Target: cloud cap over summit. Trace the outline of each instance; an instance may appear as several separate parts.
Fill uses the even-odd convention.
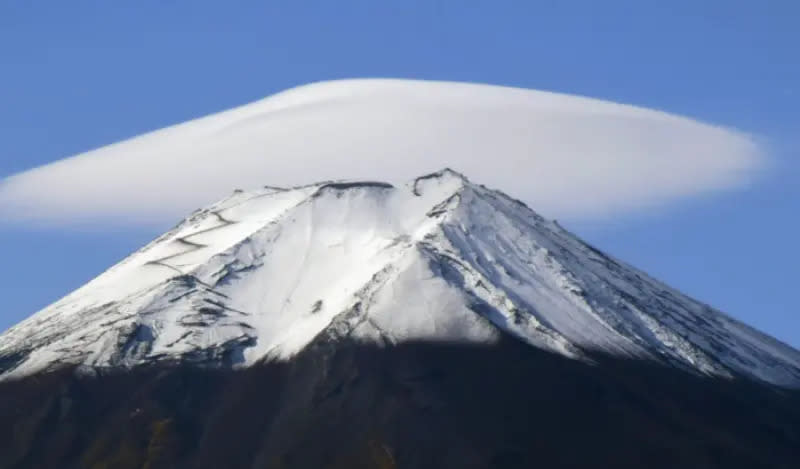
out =
[[[253,103],[146,134],[11,176],[0,182],[0,217],[17,222],[69,224],[98,221],[131,224],[162,223],[229,193],[233,189],[275,185],[290,186],[313,180],[348,178],[400,181],[447,166],[477,177],[490,186],[500,187],[551,217],[599,217],[744,184],[764,162],[763,151],[749,135],[662,112],[587,98],[541,91],[478,84],[384,79],[358,79],[316,83],[294,88]]]

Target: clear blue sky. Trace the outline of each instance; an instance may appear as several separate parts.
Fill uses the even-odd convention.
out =
[[[800,84],[800,3],[793,1],[525,1],[261,2],[162,1],[116,2],[88,1],[75,2],[39,1],[0,2],[0,177],[151,130],[251,101],[292,86],[318,80],[349,77],[400,77],[484,82],[581,94],[665,110],[755,133],[770,144],[773,168],[759,183],[746,189],[601,222],[569,224],[570,228],[598,246],[690,294],[794,345],[800,347],[800,315],[795,301],[800,260]],[[143,229],[105,232],[58,231],[6,226],[0,228],[0,294],[0,330],[8,327],[80,285],[157,234]]]

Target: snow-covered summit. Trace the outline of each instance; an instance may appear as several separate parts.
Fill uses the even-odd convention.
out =
[[[327,182],[292,188],[265,187],[254,191],[237,191],[225,199],[190,215],[179,225],[68,296],[0,335],[0,377],[21,376],[68,364],[107,367],[131,366],[159,361],[180,361],[243,367],[264,360],[288,359],[316,340],[348,339],[389,344],[411,340],[492,342],[509,333],[530,345],[577,359],[590,360],[593,352],[656,360],[718,376],[742,375],[779,385],[800,387],[800,352],[670,288],[595,249],[508,196],[472,183],[454,170],[442,170],[397,187],[381,182]]]

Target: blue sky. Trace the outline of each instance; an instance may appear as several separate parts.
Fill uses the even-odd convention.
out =
[[[468,81],[534,88],[584,95],[659,109],[757,134],[771,152],[767,174],[745,189],[688,200],[655,210],[600,220],[568,222],[570,228],[594,244],[686,292],[799,347],[800,319],[794,301],[800,238],[800,161],[797,154],[800,132],[800,64],[796,59],[800,6],[791,1],[680,1],[666,2],[522,1],[328,2],[130,2],[2,2],[0,10],[0,177],[168,125],[258,99],[289,87],[313,81],[349,77],[391,77]],[[0,257],[5,261],[0,276],[4,307],[0,311],[0,329],[4,329],[80,285],[157,234],[163,228],[111,228],[107,230],[49,229],[0,224]]]

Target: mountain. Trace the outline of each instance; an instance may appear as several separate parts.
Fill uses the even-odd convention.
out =
[[[198,211],[164,235],[75,292],[3,334],[0,349],[5,377],[22,376],[72,363],[96,367],[126,367],[163,361],[186,361],[233,366],[291,358],[320,335],[351,338],[372,343],[395,344],[411,340],[457,341],[490,343],[507,333],[537,348],[585,361],[592,352],[662,361],[709,375],[727,377],[742,376],[788,387],[800,387],[800,353],[795,350],[660,283],[597,250],[508,196],[474,184],[456,172],[445,170],[397,187],[378,182],[327,182],[289,189],[267,187],[253,192],[236,191],[231,197]]]
[[[12,442],[0,467],[281,467],[529,467],[534,461],[550,467],[672,467],[689,464],[694,467],[789,467],[800,455],[800,352],[665,285],[599,251],[507,195],[476,184],[452,170],[442,170],[397,187],[381,182],[325,182],[299,187],[242,191],[192,214],[171,230],[78,290],[0,335],[0,441]]]

